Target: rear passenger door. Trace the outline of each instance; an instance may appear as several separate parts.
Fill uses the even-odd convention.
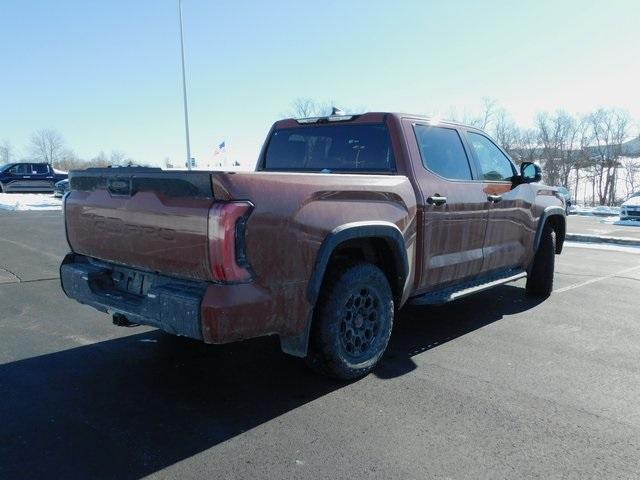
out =
[[[54,189],[54,181],[53,172],[51,172],[48,164],[41,163],[37,164],[31,164],[32,176],[32,188],[41,190]]]
[[[532,247],[533,238],[535,234],[535,224],[532,214],[532,205],[531,190],[524,185],[514,186],[513,180],[518,171],[506,154],[489,138],[479,131],[467,130],[466,136],[471,149],[482,186],[490,203],[488,224],[484,246],[484,263],[481,271],[488,272],[513,267],[523,266],[528,257],[527,253]]]
[[[420,226],[418,230],[419,240],[422,249],[418,257],[422,268],[418,278],[418,293],[432,290],[475,277],[481,271],[483,263],[483,248],[488,216],[488,201],[482,185],[474,180],[475,168],[457,127],[445,124],[412,123],[410,133],[404,126],[407,138],[415,137],[415,146],[411,145],[415,180],[422,195],[419,218]]]

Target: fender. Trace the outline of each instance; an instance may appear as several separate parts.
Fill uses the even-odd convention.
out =
[[[403,235],[395,224],[388,222],[365,221],[349,223],[336,228],[326,237],[318,252],[315,265],[307,288],[307,299],[312,305],[316,303],[329,261],[336,247],[349,240],[361,238],[376,238],[385,240],[390,247],[394,257],[394,262],[398,276],[395,285],[401,292],[409,271],[409,266],[406,248]]]
[[[534,239],[534,251],[537,251],[541,240],[542,232],[544,226],[549,217],[554,216],[561,216],[566,229],[566,214],[564,208],[557,206],[550,206],[545,208],[545,209],[540,217]],[[564,240],[564,231],[560,240],[556,246],[556,253],[561,253],[562,248],[562,244]]]
[[[409,263],[403,235],[399,228],[391,222],[377,221],[365,221],[344,224],[331,231],[325,238],[318,252],[313,271],[309,280],[307,291],[307,301],[315,307],[329,262],[334,251],[341,244],[349,240],[361,238],[373,238],[385,240],[393,253],[393,260],[398,277],[394,281],[398,291],[402,293],[409,271]],[[307,353],[310,330],[313,317],[313,310],[306,322],[305,329],[300,335],[280,338],[281,347],[284,352],[299,357],[305,357]]]

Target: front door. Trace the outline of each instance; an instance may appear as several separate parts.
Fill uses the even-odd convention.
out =
[[[419,276],[417,294],[476,277],[481,270],[483,263],[483,248],[488,218],[489,205],[483,184],[474,180],[475,170],[457,127],[446,124],[432,125],[413,122],[411,126],[416,140],[415,150],[421,161],[413,161],[414,173],[422,196],[420,213],[422,254],[420,260],[422,268]]]
[[[513,179],[516,174],[515,167],[507,155],[486,136],[479,132],[468,130],[466,136],[475,159],[478,172],[485,192],[490,203],[489,218],[484,245],[484,263],[481,271],[488,272],[507,268],[524,266],[528,252],[532,247],[532,240],[535,234],[535,224],[532,214],[532,191],[524,185],[514,187]]]
[[[9,179],[4,184],[6,191],[28,191],[31,180],[31,165],[26,163],[20,163],[22,164],[17,164],[10,168],[7,172]]]

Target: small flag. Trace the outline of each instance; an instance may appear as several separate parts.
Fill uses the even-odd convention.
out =
[[[218,155],[224,152],[225,150],[225,141],[222,141],[216,148],[214,151],[214,155]]]

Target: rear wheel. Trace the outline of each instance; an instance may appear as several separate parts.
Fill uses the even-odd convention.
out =
[[[387,346],[393,325],[394,313],[393,295],[388,281],[383,271],[375,265],[367,263],[360,263],[332,271],[326,281],[320,296],[313,325],[307,362],[312,369],[322,374],[341,379],[352,379],[359,378],[369,373],[379,361]]]
[[[534,296],[547,297],[552,294],[555,262],[556,238],[555,232],[549,224],[546,224],[543,229],[539,247],[534,257],[533,263],[527,278],[526,287],[526,292]]]

